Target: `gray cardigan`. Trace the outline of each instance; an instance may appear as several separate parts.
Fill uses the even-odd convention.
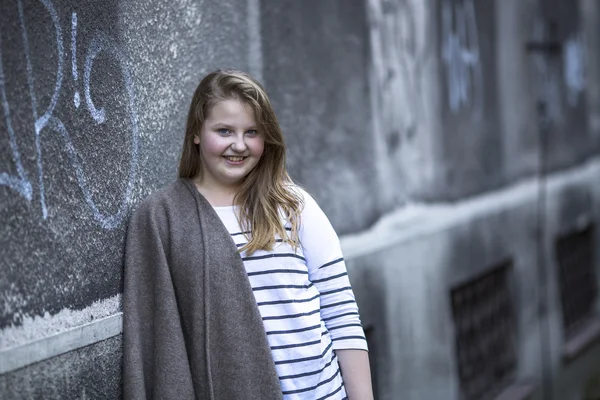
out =
[[[125,399],[213,399],[220,400],[253,399],[268,400],[282,398],[282,393],[262,321],[242,261],[230,236],[212,207],[200,194],[190,179],[180,179],[166,188],[151,195],[137,208],[129,222],[126,245],[123,306],[124,310],[123,343],[123,391]]]

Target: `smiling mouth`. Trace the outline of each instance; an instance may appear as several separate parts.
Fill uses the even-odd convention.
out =
[[[237,156],[225,156],[223,157],[232,162],[239,162],[243,161],[245,157]]]

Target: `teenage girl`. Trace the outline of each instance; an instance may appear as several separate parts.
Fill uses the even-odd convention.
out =
[[[198,85],[190,106],[178,179],[196,191],[199,212],[210,221],[201,235],[218,236],[224,226],[228,234],[231,247],[249,285],[247,302],[257,309],[257,320],[264,329],[254,330],[251,320],[227,325],[219,320],[239,311],[227,289],[212,288],[208,299],[204,297],[204,314],[212,298],[221,298],[217,311],[212,310],[202,329],[193,329],[187,309],[194,308],[186,281],[179,282],[177,264],[171,261],[177,226],[194,224],[189,216],[176,223],[179,211],[170,211],[165,204],[178,196],[174,189],[161,193],[163,205],[146,206],[147,200],[134,215],[129,228],[125,279],[124,372],[126,398],[152,397],[154,379],[184,356],[190,362],[182,370],[184,376],[190,375],[194,396],[199,398],[197,380],[208,379],[212,382],[223,371],[236,377],[222,385],[249,385],[240,398],[262,398],[251,387],[268,385],[257,381],[263,378],[244,379],[260,369],[268,370],[259,360],[259,356],[247,356],[260,345],[249,345],[248,340],[264,340],[274,373],[279,399],[336,399],[367,400],[373,398],[366,341],[336,233],[315,200],[291,180],[285,168],[285,148],[283,135],[265,91],[258,82],[246,73],[228,70],[211,72]],[[140,317],[150,298],[156,299],[156,291],[164,286],[173,292],[173,310],[180,315],[173,323],[178,326],[166,336],[181,337],[182,345],[170,343],[171,348],[182,348],[180,357],[161,363],[162,356],[137,354],[144,352],[157,352],[158,332],[145,339],[143,332],[157,328]],[[153,261],[142,261],[151,245],[145,238],[155,231],[166,254],[164,266],[169,271],[164,281],[149,280],[146,284],[154,288],[140,293],[140,272],[127,272],[147,268],[135,266]],[[212,252],[218,252],[215,257],[223,260],[211,277],[229,269],[229,250],[220,250],[204,241],[205,248],[190,257],[206,260]],[[202,377],[195,377],[198,363],[206,364]],[[201,337],[203,341],[196,360],[195,344]],[[155,321],[157,317],[155,310],[144,312]],[[222,334],[212,333],[216,326],[223,326]],[[211,384],[210,393],[220,390],[217,384]],[[227,346],[219,341],[226,336],[230,338]],[[136,245],[138,237],[143,237],[144,245]],[[192,234],[186,233],[189,243],[194,243]],[[233,278],[223,279],[223,285],[230,284]],[[202,210],[202,204],[209,204],[210,210]],[[190,208],[179,204],[172,209]],[[182,378],[181,388],[188,382]],[[258,371],[259,377],[267,373]]]

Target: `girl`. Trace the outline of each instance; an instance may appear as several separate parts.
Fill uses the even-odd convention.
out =
[[[311,196],[292,182],[285,169],[285,147],[282,133],[264,89],[248,74],[236,71],[217,71],[205,76],[195,91],[189,111],[178,180],[145,200],[131,217],[126,246],[124,302],[124,394],[126,398],[207,399],[346,399],[355,400],[372,399],[367,347],[337,236],[327,218]]]

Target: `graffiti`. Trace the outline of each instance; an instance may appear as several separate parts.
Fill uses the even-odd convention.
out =
[[[30,49],[23,9],[22,0],[17,0],[26,66],[27,79],[34,122],[35,134],[34,138],[37,173],[43,219],[47,219],[48,211],[45,197],[42,146],[42,134],[52,131],[61,138],[69,160],[70,166],[74,172],[86,203],[95,218],[104,229],[113,229],[120,225],[126,215],[135,179],[138,160],[139,137],[137,115],[135,107],[132,80],[122,51],[104,32],[98,32],[92,39],[86,54],[84,63],[83,88],[87,109],[96,124],[103,124],[107,117],[104,109],[95,107],[90,88],[90,81],[93,70],[94,59],[103,52],[115,59],[121,71],[126,92],[131,131],[131,151],[126,188],[122,194],[118,210],[113,214],[107,214],[101,211],[93,200],[88,180],[80,160],[80,154],[74,145],[68,130],[62,120],[53,114],[60,98],[63,80],[64,48],[59,16],[51,0],[39,0],[50,16],[54,26],[57,52],[57,69],[55,87],[49,104],[44,113],[38,116],[38,104],[34,84],[35,79],[32,66]],[[2,58],[2,43],[0,39],[0,93],[13,161],[16,166],[17,176],[11,175],[5,172],[0,173],[0,184],[8,187],[15,191],[28,201],[32,202],[32,183],[23,165],[11,119],[9,102],[6,95],[6,81]],[[77,84],[78,80],[77,59],[77,14],[73,12],[71,20],[71,55],[73,80]],[[73,100],[77,109],[80,104],[80,91],[75,91]]]
[[[72,71],[73,79],[76,83],[78,79],[77,59],[76,54],[77,54],[76,49],[77,21],[77,15],[74,11],[72,14],[72,28],[71,33],[72,31],[71,39],[72,37],[71,43],[72,57],[71,55],[72,63]],[[80,105],[80,96],[79,91],[75,91],[74,96],[74,104],[77,109]]]
[[[570,107],[576,107],[579,101],[579,98],[586,86],[585,61],[585,47],[580,34],[573,34],[564,41],[563,58],[563,76],[567,92],[567,101]]]
[[[445,65],[449,107],[452,112],[457,112],[470,105],[480,109],[483,103],[483,78],[480,60],[479,44],[477,24],[474,4],[474,0],[443,0],[442,5],[442,25],[441,29],[442,47],[442,58]]]
[[[427,2],[408,0],[392,3],[380,0],[369,0],[372,57],[373,63],[373,86],[376,91],[373,110],[380,115],[376,122],[383,124],[378,130],[385,134],[386,147],[389,153],[393,153],[399,146],[402,139],[410,139],[416,135],[423,125],[426,103],[424,98],[425,68],[431,56],[430,41],[427,29]]]
[[[544,125],[552,120],[555,122],[564,120],[563,109],[562,111],[561,103],[560,74],[554,64],[547,59],[547,55],[540,52],[532,54],[531,58],[532,62],[532,74],[535,84],[536,95],[538,103],[538,116]],[[537,42],[541,42],[548,39],[547,25],[541,18],[535,18],[532,24],[532,39]]]
[[[537,52],[531,55],[532,74],[534,79],[537,99],[543,107],[542,119],[544,123],[551,123],[558,126],[568,123],[569,113],[569,108],[574,108],[580,106],[580,101],[587,85],[586,58],[586,45],[581,33],[577,31],[572,32],[561,39],[555,38],[546,20],[538,19],[532,23],[532,37],[534,41],[540,42],[561,40],[562,48],[560,55]]]
[[[0,173],[0,184],[7,186],[16,191],[29,201],[32,199],[32,187],[26,172],[21,161],[20,153],[19,153],[16,140],[16,136],[11,121],[9,105],[4,88],[5,86],[5,80],[2,62],[2,42],[0,36],[0,94],[6,122],[7,129],[9,136],[10,147],[13,155],[13,159],[17,169],[18,177],[12,176],[4,172]]]

